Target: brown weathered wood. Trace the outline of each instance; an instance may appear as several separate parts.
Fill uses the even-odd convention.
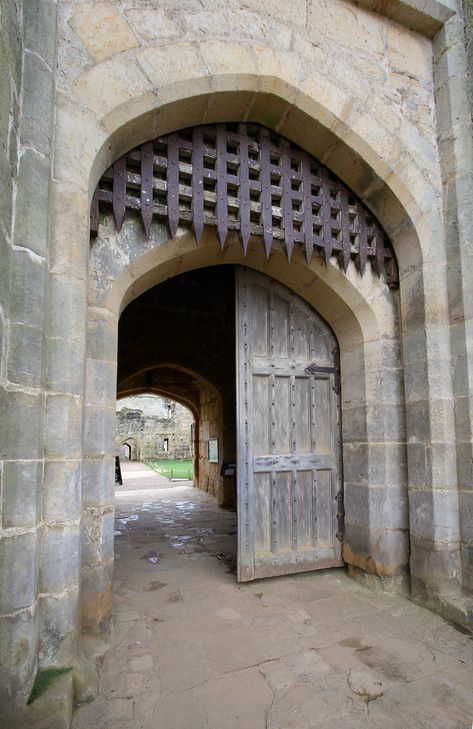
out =
[[[149,142],[141,145],[141,211],[142,219],[147,238],[149,238],[150,232],[150,228],[153,216],[153,164],[154,160],[153,149],[153,142]]]
[[[203,140],[203,136],[201,127],[195,127],[193,134],[192,169],[192,195],[193,217],[193,223],[194,233],[197,245],[199,245],[204,227],[204,170],[203,155],[204,149]]]
[[[322,198],[323,202],[322,207],[323,244],[323,255],[325,264],[327,265],[331,257],[333,249],[332,227],[331,220],[331,206],[330,183],[328,170],[324,167],[321,168],[322,190]]]
[[[126,156],[122,156],[113,164],[113,212],[116,226],[118,231],[120,231],[122,226],[125,214],[126,177]]]
[[[263,239],[267,260],[271,251],[273,235],[272,224],[271,184],[270,169],[270,150],[269,135],[266,129],[262,129],[260,138],[261,144],[261,221],[263,229]]]
[[[340,185],[340,205],[341,223],[342,249],[341,260],[343,269],[346,273],[351,257],[351,244],[349,219],[348,196],[348,190],[344,185]]]
[[[96,189],[93,196],[91,204],[90,219],[90,231],[91,237],[95,238],[98,234],[99,226],[99,191],[100,190]]]
[[[167,198],[168,220],[169,227],[172,239],[174,239],[176,235],[179,222],[179,158],[178,139],[177,134],[169,134],[167,149],[168,153],[167,174]]]
[[[282,198],[284,231],[285,243],[287,257],[289,262],[291,261],[294,245],[294,219],[292,206],[293,194],[291,183],[291,170],[289,152],[289,144],[286,140],[282,140],[282,176],[281,181],[283,194]]]
[[[339,394],[335,393],[334,382],[339,373],[335,339],[327,330],[327,326],[309,306],[283,286],[262,275],[248,269],[239,269],[237,277],[237,404],[239,416],[238,449],[238,507],[245,512],[245,545],[239,544],[239,581],[342,565],[341,545],[336,536],[338,506],[335,497],[341,486],[341,451],[339,429]],[[314,353],[322,353],[315,361]]]
[[[314,249],[313,232],[312,200],[311,187],[310,160],[309,155],[304,155],[301,161],[303,193],[304,221],[305,258],[308,264],[310,264],[313,254]]]
[[[225,127],[223,124],[217,124],[217,131],[216,149],[217,155],[217,227],[219,240],[221,248],[223,249],[228,233],[228,211],[227,188],[227,153]]]
[[[384,242],[384,236],[382,231],[376,222],[374,225],[374,230],[376,237],[375,262],[375,269],[377,273],[380,277],[385,267]]]
[[[250,220],[250,194],[249,171],[248,138],[246,131],[246,125],[239,125],[239,139],[240,161],[239,167],[240,219],[240,232],[243,249],[246,256],[251,233]]]
[[[357,207],[358,217],[358,254],[357,261],[360,274],[363,275],[366,267],[368,250],[367,249],[367,237],[366,216],[364,208],[359,203]]]

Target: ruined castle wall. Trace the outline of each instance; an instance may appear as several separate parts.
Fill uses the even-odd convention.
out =
[[[116,451],[123,459],[124,453],[121,448],[122,444],[130,438],[135,441],[137,448],[137,460],[151,459],[155,458],[172,460],[177,459],[192,459],[192,425],[194,420],[190,412],[180,404],[165,401],[161,398],[141,396],[125,398],[117,403],[116,444]],[[168,448],[165,450],[164,439],[168,440]]]

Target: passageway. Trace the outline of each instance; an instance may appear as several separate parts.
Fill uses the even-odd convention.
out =
[[[459,729],[470,725],[473,714],[473,653],[471,640],[428,611],[397,595],[376,594],[345,577],[343,570],[330,570],[238,584],[234,578],[232,558],[236,548],[236,513],[217,508],[216,499],[187,483],[171,483],[138,462],[123,464],[124,485],[116,493],[116,551],[114,593],[114,626],[110,648],[103,661],[99,698],[75,710],[73,729],[322,729],[419,729]]]

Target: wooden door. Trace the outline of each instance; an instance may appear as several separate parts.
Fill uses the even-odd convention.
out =
[[[245,268],[238,268],[236,276],[238,487],[238,580],[242,581],[342,565],[341,538],[343,522],[338,351],[336,340],[325,322],[300,298],[282,285],[267,277]]]

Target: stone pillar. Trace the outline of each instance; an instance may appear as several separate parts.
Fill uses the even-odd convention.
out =
[[[0,290],[5,299],[0,304],[1,353],[0,386],[2,418],[0,479],[2,483],[2,511],[0,555],[2,594],[0,601],[0,705],[7,716],[10,710],[15,717],[28,698],[36,674],[38,655],[38,606],[40,586],[38,581],[42,506],[44,395],[44,351],[43,336],[49,231],[48,214],[50,187],[50,155],[53,130],[54,76],[56,45],[56,3],[52,0],[29,0],[25,3],[3,2],[0,20],[0,72],[5,83],[0,86],[0,109],[6,116],[0,120],[0,157],[2,204],[7,206],[0,216],[0,245],[2,249],[2,276]]]
[[[446,23],[433,41],[438,129],[440,144],[440,157],[445,194],[444,203],[446,250],[448,269],[448,290],[451,333],[452,367],[455,404],[455,423],[459,510],[460,548],[464,596],[460,597],[458,608],[461,615],[469,615],[470,625],[473,625],[473,371],[473,294],[472,290],[473,270],[473,221],[471,212],[473,204],[473,133],[471,119],[471,99],[468,95],[468,80],[471,85],[471,28],[473,21],[473,10],[470,3],[464,3],[466,37],[465,39],[461,0],[457,4],[458,13]]]
[[[371,340],[367,329],[368,341],[363,342],[359,336],[352,335],[353,346],[343,351],[341,365],[343,407],[342,411],[345,499],[345,525],[344,558],[349,567],[349,574],[359,580],[388,591],[408,590],[408,569],[409,551],[404,397],[402,378],[397,295],[385,290],[372,305],[390,337],[381,338],[373,332]]]
[[[82,630],[88,633],[106,636],[110,622],[112,606],[113,541],[114,495],[114,439],[116,415],[116,372],[118,323],[116,317],[104,308],[90,306],[88,316],[85,421],[82,500],[83,498],[81,541],[82,558],[81,581],[81,600]]]

